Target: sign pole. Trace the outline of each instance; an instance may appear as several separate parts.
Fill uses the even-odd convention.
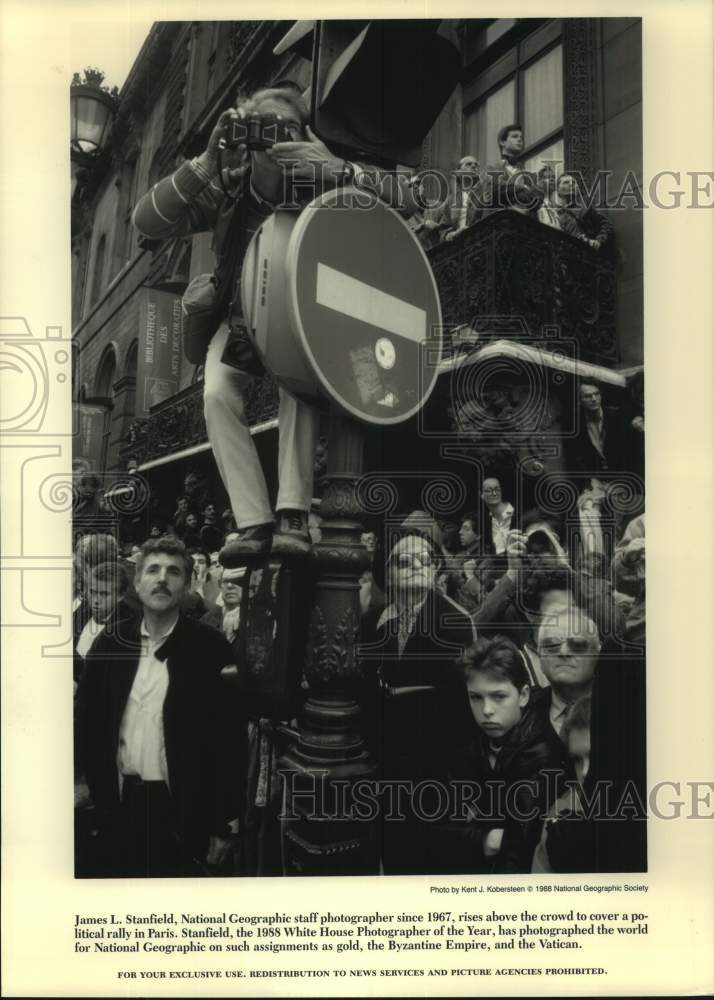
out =
[[[286,774],[286,816],[282,839],[286,874],[377,874],[379,865],[376,821],[362,822],[350,817],[351,789],[356,781],[375,777],[376,765],[365,750],[357,694],[361,674],[356,652],[360,617],[359,578],[369,565],[369,555],[360,541],[363,512],[357,498],[357,484],[363,471],[364,431],[358,422],[344,415],[333,405],[330,412],[326,485],[321,505],[322,540],[313,547],[317,573],[314,608],[311,617],[305,667],[310,693],[299,722],[299,738],[281,759],[280,767]]]

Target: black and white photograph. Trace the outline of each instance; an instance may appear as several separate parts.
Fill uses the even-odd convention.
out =
[[[71,213],[74,874],[77,879],[183,877],[647,873],[645,442],[642,21],[639,17],[473,18],[469,19],[161,21],[151,23],[124,80],[112,81],[87,42],[69,87]]]
[[[714,677],[711,667],[714,315],[714,10],[706,0],[573,0],[563,8],[533,0],[497,5],[363,0],[319,5],[179,0],[6,0],[0,7],[0,459],[1,995],[10,997],[477,996],[703,996],[713,991]]]

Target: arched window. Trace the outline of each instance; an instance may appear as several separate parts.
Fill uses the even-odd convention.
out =
[[[129,346],[125,368],[125,376],[136,378],[138,358],[138,339],[135,339]]]
[[[99,365],[95,384],[95,396],[110,399],[113,395],[113,383],[115,380],[116,366],[116,357],[114,349],[110,346],[106,350]]]
[[[97,247],[94,257],[94,262],[90,305],[94,305],[98,301],[102,288],[104,272],[106,245],[106,238],[103,234]]]
[[[126,392],[124,408],[125,419],[134,421],[136,414],[136,382],[138,362],[138,341],[136,338],[130,345],[127,353],[124,371],[124,377],[127,381],[126,386]]]
[[[113,384],[116,379],[116,354],[114,348],[110,344],[104,352],[99,365],[95,382],[95,396],[107,401],[106,411],[104,417],[104,427],[102,436],[101,457],[100,467],[104,469],[106,465],[109,444],[112,428],[113,394],[114,396]]]

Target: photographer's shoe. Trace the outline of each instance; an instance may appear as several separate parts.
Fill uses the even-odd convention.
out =
[[[224,546],[219,555],[219,563],[226,568],[234,568],[245,564],[247,560],[265,555],[270,552],[273,535],[273,523],[266,523],[245,529],[239,539]]]
[[[311,547],[311,541],[308,529],[308,516],[306,512],[294,510],[284,510],[277,513],[277,525],[273,536],[272,553],[277,554],[296,556],[301,556],[309,554]]]

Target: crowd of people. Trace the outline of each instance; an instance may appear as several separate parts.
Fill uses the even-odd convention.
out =
[[[481,481],[468,484],[469,503],[450,520],[407,509],[398,524],[365,522],[361,540],[369,566],[359,580],[358,680],[350,692],[361,708],[360,734],[377,768],[379,870],[387,874],[440,872],[635,871],[644,868],[643,824],[622,821],[621,799],[641,791],[644,769],[644,498],[640,495],[624,514],[616,502],[619,473],[642,473],[644,416],[628,417],[604,405],[599,384],[582,380],[578,433],[566,442],[567,468],[579,485],[575,516],[567,521],[547,509],[525,508],[499,469],[484,469]],[[156,183],[135,206],[134,223],[144,236],[159,240],[212,231],[217,268],[196,299],[205,325],[186,315],[186,356],[204,366],[204,408],[208,438],[231,507],[225,510],[194,488],[176,499],[174,513],[122,549],[116,537],[98,529],[89,495],[80,497],[75,561],[76,865],[78,875],[280,874],[280,783],[273,780],[277,757],[269,725],[298,726],[297,718],[264,719],[237,695],[236,676],[261,671],[250,659],[258,645],[243,641],[253,565],[269,555],[306,567],[321,536],[319,509],[313,506],[317,410],[280,388],[277,499],[274,508],[246,415],[245,389],[264,369],[243,319],[237,285],[248,241],[284,196],[286,169],[306,192],[319,174],[321,185],[358,184],[364,167],[336,156],[310,130],[308,109],[297,85],[284,82],[244,100],[220,117],[202,153]],[[474,156],[461,159],[447,203],[415,212],[419,183],[377,172],[369,190],[413,219],[415,234],[424,241],[454,239],[492,210],[521,210],[604,251],[613,246],[612,227],[582,199],[574,176],[543,169],[537,179],[522,170],[523,129],[512,123],[498,133],[501,162],[483,173]],[[292,139],[267,148],[224,150],[225,125],[249,114],[280,115]],[[605,786],[611,794],[597,816],[582,804]]]
[[[420,208],[409,220],[410,226],[427,250],[441,242],[451,242],[480,221],[496,211],[507,209],[528,215],[542,223],[579,239],[595,250],[613,254],[615,231],[609,220],[593,206],[586,202],[579,178],[575,174],[557,169],[562,165],[557,162],[546,162],[536,171],[527,170],[522,158],[524,147],[524,130],[518,122],[500,128],[498,142],[501,157],[498,163],[483,167],[475,156],[469,154],[461,157],[451,174],[447,193],[429,172],[415,180]]]
[[[362,736],[385,784],[429,790],[407,801],[398,821],[382,814],[380,863],[383,873],[595,871],[612,864],[612,848],[598,836],[609,824],[585,819],[578,791],[609,782],[620,789],[640,779],[643,748],[636,745],[644,725],[645,534],[643,497],[619,521],[606,517],[618,477],[600,468],[579,496],[575,522],[540,509],[518,510],[497,475],[485,474],[471,508],[449,520],[415,509],[394,525],[371,524],[360,538],[371,563],[359,581],[362,618],[358,646],[363,677],[354,693],[361,707]],[[247,782],[251,735],[261,723],[230,687],[251,646],[241,642],[249,569],[221,563],[240,533],[228,509],[219,517],[214,502],[196,514],[183,494],[168,525],[153,525],[144,544],[120,544],[111,533],[78,536],[75,558],[75,655],[77,874],[247,874],[240,838],[255,787]],[[641,836],[625,847],[621,826],[615,854],[625,871],[642,863]],[[612,733],[609,698],[620,697],[630,686],[626,729]],[[479,799],[454,811],[453,790],[469,786]],[[311,544],[322,540],[318,507],[309,516]],[[481,805],[490,787],[500,789],[498,802]],[[582,383],[583,406],[589,405],[592,385]],[[434,810],[448,801],[447,815],[434,822]],[[609,748],[599,761],[592,748],[605,742]],[[179,681],[177,663],[184,660],[188,677]],[[188,806],[200,786],[203,806]],[[137,833],[146,823],[153,832],[148,841]],[[149,677],[161,662],[161,682]]]

